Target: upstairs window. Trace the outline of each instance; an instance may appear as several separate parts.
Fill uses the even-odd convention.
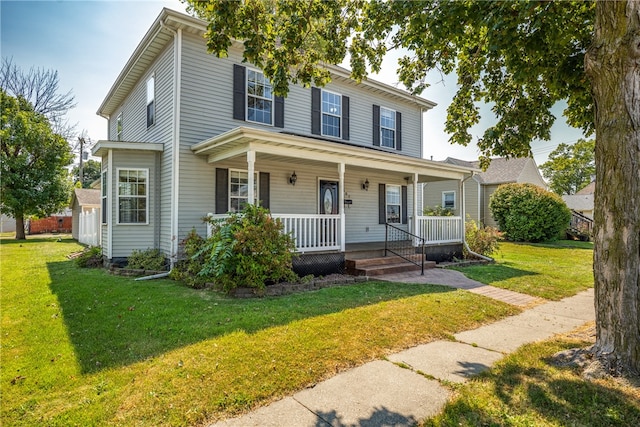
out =
[[[118,224],[148,224],[148,211],[148,169],[118,169]]]
[[[273,100],[272,87],[268,79],[260,72],[248,69],[247,72],[247,121],[249,121],[272,125],[273,112]]]
[[[395,148],[396,124],[396,112],[390,109],[382,107],[380,109],[380,142],[382,147]]]
[[[341,134],[342,101],[342,96],[338,94],[322,90],[322,136],[330,136],[340,138]]]
[[[147,128],[155,124],[155,86],[154,77],[153,75],[146,81],[146,97],[147,105],[146,109],[147,115]]]
[[[123,131],[122,122],[122,112],[120,112],[117,117],[116,122],[116,140],[118,141],[122,141],[122,129]]]

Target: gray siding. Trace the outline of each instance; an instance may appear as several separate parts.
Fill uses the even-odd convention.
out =
[[[181,134],[185,141],[196,143],[237,127],[243,126],[287,132],[311,136],[311,89],[293,85],[285,101],[284,129],[233,119],[232,113],[233,91],[232,84],[234,63],[241,63],[241,52],[231,48],[228,58],[218,58],[207,53],[204,41],[199,37],[185,34],[183,45],[183,65],[181,119]],[[350,97],[350,144],[373,147],[373,119],[372,106],[376,104],[402,112],[402,154],[421,158],[421,130],[422,113],[419,107],[409,103],[390,99],[354,82],[336,78],[326,89]]]
[[[297,168],[293,165],[270,161],[257,160],[255,168],[256,172],[270,172],[270,210],[275,214],[317,214],[319,210],[319,180],[339,180],[338,165],[314,166],[305,165]],[[378,224],[378,184],[407,185],[401,177],[392,177],[379,173],[346,169],[345,176],[345,194],[342,198],[341,205],[345,210],[345,223],[346,243],[384,241],[385,226]],[[232,169],[247,170],[246,162],[242,161],[219,162],[216,167]],[[412,202],[413,192],[412,186],[408,185],[408,213],[411,218],[413,206]],[[206,187],[213,197],[215,190],[215,176]],[[297,181],[295,186],[291,185],[288,180],[295,168]],[[201,216],[208,212],[216,212],[213,200],[207,210],[203,211]],[[366,179],[370,181],[369,191],[362,190],[362,184]],[[353,204],[345,206],[343,199],[351,199]],[[407,229],[408,225],[400,225],[402,229]]]
[[[447,191],[456,191],[456,206],[454,210],[454,215],[461,215],[461,206],[460,202],[462,195],[460,193],[458,180],[444,180],[442,181],[430,182],[424,185],[423,196],[424,199],[422,204],[423,208],[429,207],[433,207],[437,205],[442,205],[442,192]],[[478,190],[480,185],[475,179],[471,178],[464,182],[465,198],[465,221],[469,218],[477,222],[480,222],[479,203],[479,197]]]
[[[123,121],[122,140],[136,142],[164,142],[169,141],[172,129],[173,101],[173,88],[174,78],[173,71],[174,55],[173,43],[169,43],[164,49],[157,59],[149,68],[143,77],[139,80],[134,89],[125,100],[122,105],[109,120],[108,136],[110,140],[117,140],[116,123],[118,114],[122,112]],[[146,111],[146,83],[150,75],[154,75],[155,87],[155,106],[156,110],[155,124],[147,128]]]
[[[113,170],[109,170],[111,204],[112,238],[112,257],[128,257],[133,249],[143,250],[158,247],[159,227],[158,228],[159,215],[158,202],[156,194],[159,177],[156,158],[160,154],[137,152],[113,151]],[[118,203],[117,194],[117,178],[117,171],[124,168],[143,169],[149,169],[148,190],[148,224],[141,225],[135,224],[117,224],[117,207]]]
[[[492,216],[489,208],[489,204],[490,198],[493,193],[499,186],[499,184],[494,185],[487,185],[483,186],[482,197],[483,197],[482,206],[483,210],[482,215],[482,221],[486,226],[497,227],[499,226]]]

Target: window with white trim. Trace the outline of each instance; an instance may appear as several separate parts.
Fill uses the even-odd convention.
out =
[[[146,109],[147,115],[147,128],[155,124],[155,81],[154,75],[151,75],[146,83],[146,99],[147,105]]]
[[[107,224],[108,218],[107,205],[108,183],[108,174],[106,170],[103,170],[101,177],[101,224]]]
[[[234,170],[229,170],[229,212],[238,212],[242,210],[248,202],[248,171]],[[258,177],[259,175],[257,171],[254,175],[254,204],[257,204],[258,200]]]
[[[247,69],[247,121],[271,125],[273,124],[273,98],[272,87],[269,79],[264,76],[264,74],[258,71]]]
[[[118,204],[118,224],[148,224],[148,169],[117,169],[118,188],[117,192]]]
[[[380,107],[380,146],[390,148],[395,148],[396,144],[396,111],[387,108]]]
[[[341,137],[342,100],[342,95],[322,90],[322,113],[321,132],[323,136]]]
[[[386,185],[386,223],[401,223],[401,209],[402,205],[401,204],[402,199],[401,194],[401,186],[397,185]]]
[[[446,192],[442,192],[442,207],[448,209],[455,209],[455,203],[456,195],[455,191],[444,191]]]
[[[116,120],[116,140],[121,142],[122,138],[122,132],[123,128],[122,123],[122,112],[120,112],[117,117]]]

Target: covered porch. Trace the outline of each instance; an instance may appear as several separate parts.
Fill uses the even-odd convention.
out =
[[[297,135],[241,127],[194,145],[192,151],[216,168],[216,205],[210,213],[214,217],[221,218],[238,206],[233,198],[243,198],[246,203],[258,203],[270,209],[274,218],[278,218],[284,223],[284,232],[293,235],[298,253],[345,252],[349,246],[385,242],[385,224],[389,222],[424,239],[427,244],[436,245],[462,242],[464,229],[463,215],[452,217],[422,216],[422,183],[455,179],[461,182],[473,173],[471,169],[408,156],[385,150]]]

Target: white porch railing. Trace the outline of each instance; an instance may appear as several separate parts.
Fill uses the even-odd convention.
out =
[[[420,216],[417,218],[418,222],[418,235],[425,239],[425,244],[444,243],[455,243],[462,242],[463,225],[462,218],[458,216],[448,216],[444,217],[428,216]]]
[[[340,215],[288,214],[274,214],[271,216],[281,220],[284,226],[283,233],[290,233],[294,239],[296,247],[296,251],[300,253],[317,251],[340,250]],[[209,214],[209,217],[216,219],[224,219],[228,215],[217,215]],[[210,223],[207,226],[207,237],[211,236],[212,229]]]
[[[78,239],[79,243],[92,246],[100,246],[100,215],[98,209],[93,209],[89,212],[81,212],[79,215],[78,227],[79,225]]]

